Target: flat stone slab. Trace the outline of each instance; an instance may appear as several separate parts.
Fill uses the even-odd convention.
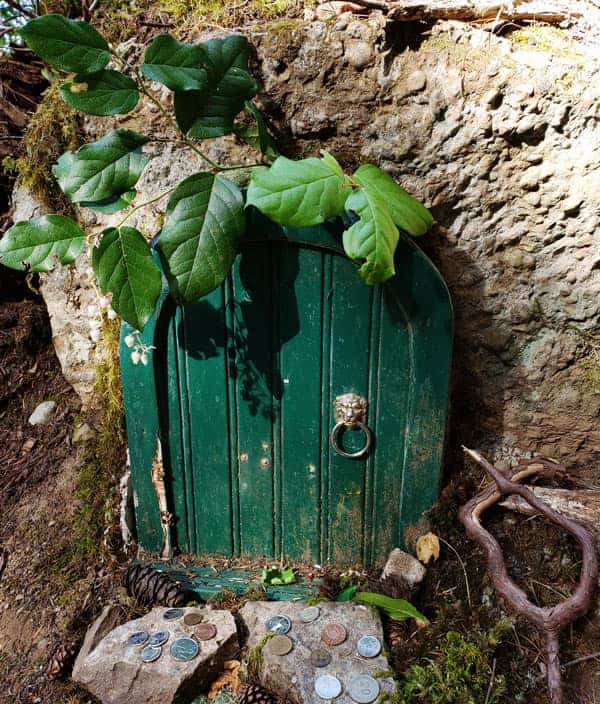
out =
[[[379,615],[368,607],[353,603],[340,603],[326,602],[318,604],[319,616],[312,622],[304,623],[300,617],[307,605],[296,602],[248,602],[240,611],[240,615],[248,632],[248,647],[253,648],[259,643],[267,631],[266,622],[274,616],[283,615],[291,620],[291,628],[287,634],[292,642],[292,649],[287,655],[278,655],[269,648],[269,640],[263,648],[263,665],[260,678],[263,686],[282,698],[286,698],[295,704],[321,704],[330,700],[320,697],[315,691],[315,681],[319,676],[328,675],[336,677],[342,685],[341,694],[333,700],[337,704],[356,704],[350,695],[353,679],[366,675],[376,678],[382,693],[393,693],[395,689],[392,678],[377,678],[376,674],[389,671],[389,665],[384,652],[373,658],[360,657],[357,652],[357,643],[362,636],[375,636],[384,647],[382,624]],[[339,645],[331,646],[322,641],[321,636],[324,627],[330,624],[341,624],[347,631],[347,639]],[[331,658],[331,662],[325,667],[316,667],[311,662],[311,656],[317,648],[324,649]]]
[[[192,694],[206,689],[222,669],[224,661],[231,658],[239,647],[235,621],[230,612],[193,607],[181,609],[182,616],[173,620],[165,620],[164,615],[170,609],[156,608],[141,618],[130,621],[107,632],[101,623],[111,616],[106,609],[98,621],[90,629],[75,663],[72,678],[100,700],[104,704],[170,704],[178,696]],[[213,624],[216,630],[215,636],[207,640],[198,639],[199,653],[193,659],[184,662],[174,659],[170,652],[171,644],[179,638],[191,638],[197,626],[184,623],[185,614],[202,614],[202,624]],[[168,641],[163,645],[160,657],[152,662],[144,662],[140,655],[144,645],[128,645],[128,639],[135,633],[144,632],[151,636],[161,631],[169,632]]]

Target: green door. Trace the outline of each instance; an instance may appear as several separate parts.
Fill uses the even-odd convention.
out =
[[[401,239],[397,256],[397,276],[383,286],[367,288],[357,274],[356,266],[343,255],[335,226],[296,230],[279,228],[257,217],[226,285],[194,305],[179,309],[167,298],[157,317],[145,330],[142,339],[156,348],[149,366],[133,365],[123,346],[122,370],[139,543],[148,550],[159,551],[164,541],[151,470],[158,436],[161,440],[173,542],[179,550],[190,553],[280,557],[294,561],[370,565],[383,561],[390,549],[403,543],[403,531],[436,501],[445,425],[452,337],[452,312],[448,292],[438,272],[413,241]],[[352,393],[359,414],[353,419],[342,395]]]

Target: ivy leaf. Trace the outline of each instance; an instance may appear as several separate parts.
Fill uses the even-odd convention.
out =
[[[356,594],[358,590],[358,585],[350,585],[340,592],[337,598],[337,602],[348,602],[352,600]]]
[[[296,583],[296,577],[293,567],[287,567],[281,568],[279,567],[275,566],[268,569],[263,569],[262,574],[262,582],[267,586],[273,586],[291,584]]]
[[[251,114],[254,118],[254,124],[238,124],[234,125],[234,133],[239,137],[255,149],[259,150],[269,161],[273,161],[276,157],[278,152],[277,147],[268,129],[266,122],[262,113],[254,103],[250,101],[246,101],[244,106]]]
[[[25,41],[30,49],[51,65],[64,71],[78,73],[96,73],[105,67],[109,61],[110,55],[108,44],[99,32],[87,22],[71,20],[60,14],[47,14],[30,21],[18,32]]]
[[[80,205],[85,208],[106,214],[111,214],[119,211],[129,206],[135,198],[137,194],[137,190],[133,189],[128,191],[120,196],[116,196],[112,198],[96,202],[90,201],[81,201]]]
[[[194,175],[182,181],[171,195],[167,207],[167,217],[159,241],[159,248],[165,260],[167,274],[177,299],[187,303],[194,302],[219,286],[227,276],[237,253],[238,243],[245,230],[245,219],[242,193],[237,185],[222,177],[203,172]]]
[[[387,203],[387,207],[394,223],[400,228],[412,236],[419,236],[424,234],[433,226],[434,220],[429,210],[397,184],[388,174],[372,164],[366,164],[359,167],[353,176],[355,181],[372,192],[377,194]]]
[[[131,227],[105,229],[99,245],[94,248],[92,254],[92,265],[100,287],[104,293],[112,293],[111,306],[127,323],[137,330],[142,331],[154,311],[162,287],[160,270],[152,258],[150,246],[138,230]]]
[[[67,152],[61,156],[53,168],[53,172],[63,192],[74,202],[91,201],[96,202],[114,198],[132,189],[150,158],[141,152],[141,146],[147,142],[148,138],[133,131],[118,129],[112,131],[97,141],[83,146],[75,153]]]
[[[379,192],[366,185],[352,193],[348,198],[346,204],[347,209],[355,212],[360,218],[343,235],[343,243],[346,253],[351,260],[365,260],[358,272],[369,286],[383,282],[395,275],[394,256],[399,237],[399,232],[391,217],[386,201]]]
[[[63,264],[71,264],[83,249],[85,242],[85,234],[77,224],[69,218],[63,216],[50,214],[27,221],[20,221],[8,230],[0,241],[0,261],[3,265],[13,269],[22,270],[28,268],[36,272],[48,272],[53,269],[56,260]]]
[[[409,602],[403,599],[389,597],[381,594],[366,592],[357,592],[353,599],[382,609],[390,619],[399,621],[413,618],[419,621],[427,623],[428,619]]]
[[[77,110],[91,115],[104,116],[128,113],[138,104],[139,94],[135,83],[132,79],[117,71],[109,70],[104,70],[91,75],[80,74],[75,76],[73,83],[66,83],[61,86],[60,93],[63,100],[69,105]]]
[[[348,191],[344,186],[344,176],[340,166],[331,155],[323,151],[323,159],[313,157],[298,161],[290,160],[282,156],[278,157],[269,169],[257,169],[253,172],[247,195],[247,204],[255,207],[280,225],[300,227],[316,225],[344,211]]]
[[[204,90],[192,91],[175,91],[174,106],[177,122],[182,131],[191,137],[202,139],[218,137],[233,132],[234,118],[242,110],[245,101],[251,99],[257,92],[257,84],[247,70],[249,47],[246,37],[239,35],[231,35],[223,39],[215,39],[208,41],[205,45],[211,67],[208,86]]]
[[[207,50],[200,44],[193,45],[178,41],[168,34],[157,36],[145,52],[144,62],[140,67],[142,75],[151,80],[158,81],[174,91],[204,90],[208,84],[208,72],[206,66],[209,62]]]

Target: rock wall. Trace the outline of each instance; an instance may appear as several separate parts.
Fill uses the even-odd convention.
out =
[[[541,451],[597,479],[600,441],[600,86],[593,78],[600,62],[600,52],[573,42],[559,30],[541,29],[504,38],[457,23],[385,26],[379,17],[359,20],[345,14],[334,22],[282,22],[249,32],[256,49],[255,64],[264,86],[262,101],[290,154],[311,155],[326,146],[349,169],[367,160],[380,165],[431,208],[439,225],[420,242],[447,279],[455,305],[456,335],[448,465],[454,466],[460,443],[476,445],[501,461]],[[142,180],[142,195],[154,195],[199,167],[197,162],[171,147],[157,153]],[[51,311],[65,299],[62,273],[48,276],[43,289]],[[160,128],[160,116],[148,108],[121,119],[118,124],[148,130],[151,122]],[[156,230],[162,204],[157,203],[146,215],[137,213],[131,224]],[[214,142],[211,154],[221,159],[232,150],[244,155],[231,138]],[[64,324],[56,335],[60,345],[71,332]]]

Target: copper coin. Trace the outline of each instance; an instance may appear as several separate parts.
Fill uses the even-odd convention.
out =
[[[203,615],[199,612],[195,611],[189,613],[185,615],[184,619],[184,623],[190,626],[194,626],[198,624],[202,621]]]
[[[338,623],[332,623],[325,626],[322,631],[321,636],[322,641],[328,645],[333,646],[339,645],[345,641],[347,637],[347,632],[345,627]]]
[[[195,637],[202,641],[206,641],[211,639],[215,637],[217,633],[217,629],[215,625],[211,623],[200,623],[195,627],[194,632]]]
[[[288,636],[282,635],[276,635],[267,642],[266,646],[271,653],[280,656],[285,656],[292,650],[293,644],[292,640]]]

